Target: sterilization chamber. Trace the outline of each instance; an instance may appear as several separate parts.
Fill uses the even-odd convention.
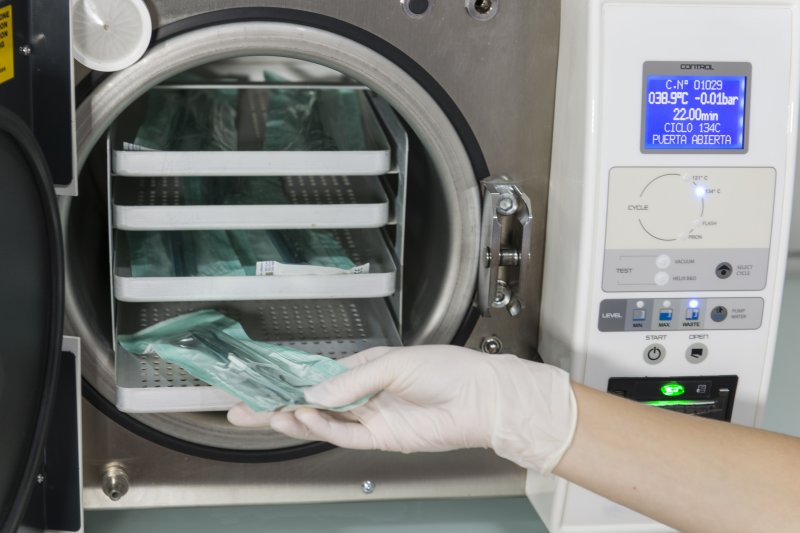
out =
[[[383,6],[315,2],[214,4],[148,3],[155,31],[146,54],[132,66],[110,74],[78,68],[76,85],[77,181],[65,183],[60,200],[66,267],[65,329],[81,339],[84,395],[84,503],[91,507],[362,499],[362,481],[375,482],[374,498],[519,494],[525,473],[484,451],[418,457],[333,450],[325,444],[295,442],[268,431],[234,428],[223,417],[231,398],[158,361],[135,360],[115,345],[115,336],[192,309],[218,308],[240,320],[253,338],[284,343],[337,358],[379,344],[460,343],[491,352],[505,351],[535,358],[536,329],[517,325],[537,322],[543,226],[530,222],[544,214],[554,90],[558,5],[499,2],[481,10],[443,2],[390,2]],[[369,273],[338,277],[136,276],[131,266],[131,235],[296,232],[328,230],[358,264],[369,263]],[[137,134],[162,95],[208,95],[216,92],[233,94],[235,152],[184,148],[154,151],[135,146]],[[264,122],[280,97],[314,97],[313,117],[328,136],[346,126],[350,138],[332,138],[325,149],[289,146],[263,151]],[[244,189],[265,176],[281,184],[285,206],[227,201],[219,186]],[[114,501],[103,492],[103,482],[116,472],[128,476],[128,493]],[[212,197],[187,199],[185,184],[191,181]],[[500,215],[496,203],[511,199],[516,208]],[[488,206],[481,204],[481,179],[486,181]],[[340,96],[355,104],[344,114]],[[511,53],[519,46],[535,54]]]

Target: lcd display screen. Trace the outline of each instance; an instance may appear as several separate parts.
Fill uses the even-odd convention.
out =
[[[642,151],[712,151],[716,152],[733,151],[741,152],[745,150],[747,82],[747,75],[718,75],[646,74],[643,106]]]

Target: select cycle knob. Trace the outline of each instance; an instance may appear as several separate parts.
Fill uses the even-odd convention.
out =
[[[730,277],[732,273],[733,269],[731,264],[726,262],[718,264],[715,269],[715,273],[718,278],[722,279],[726,279]]]

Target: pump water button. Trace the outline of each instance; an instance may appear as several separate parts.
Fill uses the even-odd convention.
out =
[[[710,318],[715,322],[720,322],[724,321],[727,317],[728,311],[726,307],[721,305],[719,305],[712,308],[710,312]]]

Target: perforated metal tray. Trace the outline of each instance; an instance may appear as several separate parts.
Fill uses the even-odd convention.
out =
[[[126,230],[189,230],[212,229],[297,229],[320,228],[376,228],[387,224],[389,217],[389,202],[379,178],[375,176],[298,176],[294,177],[253,177],[248,179],[280,179],[287,199],[286,204],[268,204],[266,199],[250,197],[247,204],[214,205],[211,197],[203,204],[191,204],[184,196],[180,177],[118,178],[114,180],[113,223],[115,228]],[[217,180],[226,178],[212,177],[194,179]]]
[[[380,230],[364,229],[360,230],[332,230],[349,258],[358,265],[369,263],[370,267],[369,273],[333,275],[229,276],[163,277],[132,277],[127,240],[123,232],[117,232],[115,238],[114,298],[127,302],[260,300],[283,299],[373,298],[389,296],[395,292],[396,266]]]
[[[300,150],[168,151],[141,149],[136,150],[115,148],[112,153],[112,169],[119,176],[256,176],[311,175],[380,175],[389,172],[391,164],[391,150],[387,139],[363,91],[358,94],[360,116],[354,118],[360,125],[364,142],[363,150]],[[245,116],[255,114],[259,122],[264,120],[265,102],[251,102],[252,98],[240,99],[238,114]],[[260,100],[259,95],[265,91],[241,91]],[[338,110],[324,108],[321,112],[335,115]],[[126,117],[130,120],[140,117]],[[241,137],[245,132],[239,131]]]
[[[353,300],[263,301],[225,303],[203,302],[183,303],[119,304],[117,310],[117,334],[129,334],[168,318],[196,310],[213,308],[239,321],[252,339],[290,346],[309,352],[337,359],[374,346],[400,346],[401,341],[386,302],[382,299]],[[117,345],[116,357],[117,407],[125,412],[164,412],[226,410],[239,401],[221,390],[210,386],[192,377],[181,367],[165,361],[154,355],[143,357],[132,355]]]

